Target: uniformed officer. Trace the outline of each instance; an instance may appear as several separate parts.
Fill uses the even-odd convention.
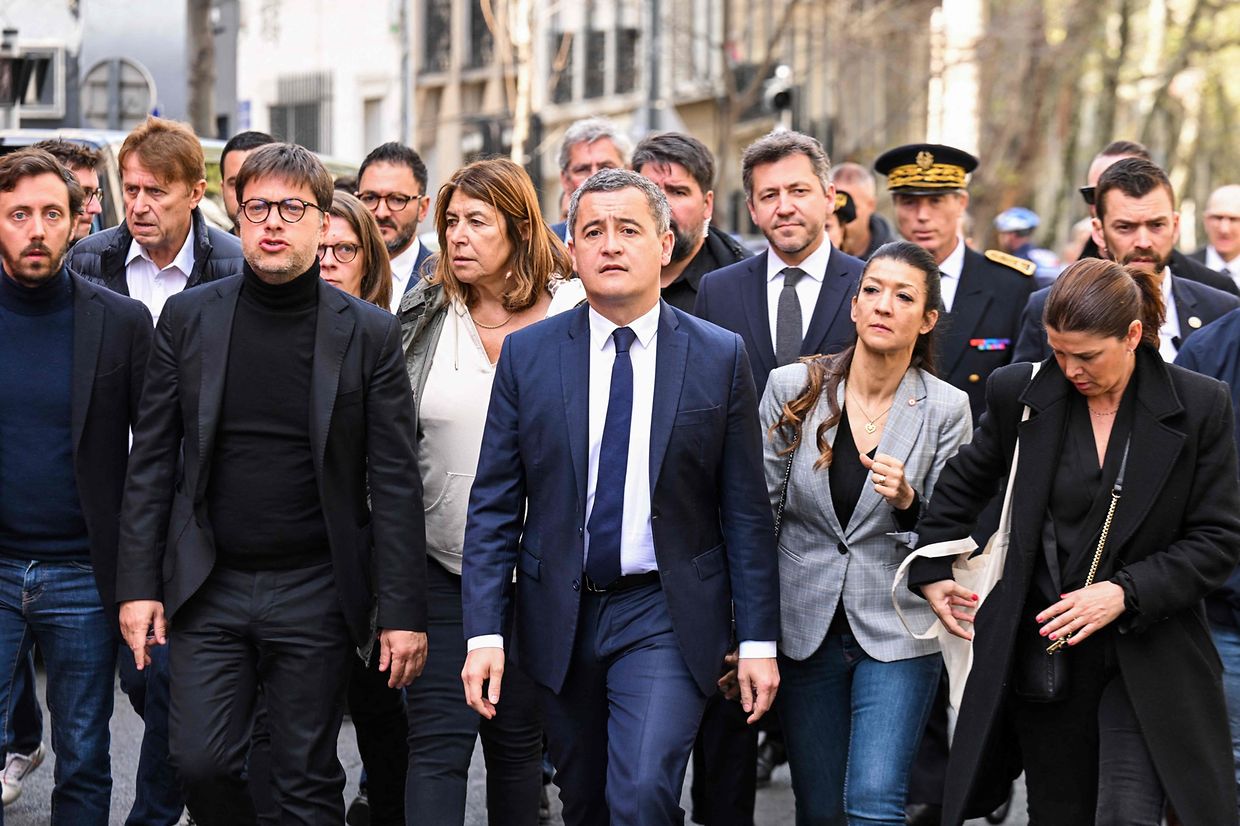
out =
[[[1032,239],[1033,232],[1040,226],[1040,217],[1033,211],[1025,207],[1016,206],[1003,211],[994,220],[994,226],[997,231],[999,247],[1004,251],[1023,259],[1033,262],[1037,268],[1034,275],[1038,288],[1050,286],[1062,269],[1059,259],[1052,251],[1035,246]]]
[[[835,207],[833,212],[827,215],[825,229],[833,247],[837,249],[842,249],[847,238],[848,226],[856,220],[857,216],[856,205],[851,195],[837,189],[834,201]]]
[[[1035,286],[1032,276],[1037,268],[1033,263],[999,250],[988,250],[984,255],[968,249],[960,232],[960,220],[968,204],[967,177],[978,165],[977,157],[956,148],[934,144],[912,144],[888,150],[877,159],[874,169],[887,177],[897,217],[897,229],[904,238],[923,247],[934,256],[942,275],[942,291],[945,316],[941,323],[939,375],[969,394],[975,422],[984,408],[986,379],[992,371],[1009,363],[1019,329],[1021,313]]]

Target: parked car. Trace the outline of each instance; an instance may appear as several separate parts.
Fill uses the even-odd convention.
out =
[[[94,232],[117,225],[124,219],[118,155],[127,133],[120,131],[64,128],[60,129],[16,129],[0,130],[0,155],[46,140],[59,139],[80,143],[101,152],[102,159],[99,169],[100,189],[103,194],[103,212],[95,218]],[[219,161],[225,142],[220,140],[203,138],[202,143],[206,164],[207,192],[200,206],[208,224],[227,230],[232,227],[232,221],[226,213],[220,191],[221,181]],[[357,167],[334,158],[319,155],[334,178],[356,176]]]

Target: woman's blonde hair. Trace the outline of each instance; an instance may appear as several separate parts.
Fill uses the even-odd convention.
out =
[[[491,205],[500,217],[505,234],[513,248],[511,275],[503,300],[504,308],[512,313],[528,309],[545,293],[552,278],[569,276],[573,269],[567,248],[550,230],[542,218],[535,189],[526,171],[508,159],[495,158],[477,161],[457,170],[439,190],[436,198],[435,221],[441,251],[432,277],[433,281],[442,284],[448,299],[460,299],[466,306],[471,306],[478,300],[472,287],[459,281],[452,273],[447,238],[447,211],[453,195],[458,192]]]

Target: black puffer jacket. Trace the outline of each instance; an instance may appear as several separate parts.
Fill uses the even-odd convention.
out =
[[[83,277],[123,295],[128,295],[125,260],[133,238],[126,224],[122,224],[85,238],[73,245],[68,256],[68,265]],[[199,209],[193,210],[193,227],[195,239],[194,264],[185,288],[242,273],[244,261],[239,240],[223,231],[208,226]]]

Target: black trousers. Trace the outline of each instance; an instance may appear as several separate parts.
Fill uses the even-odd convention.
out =
[[[694,821],[705,826],[753,826],[756,791],[756,774],[758,727],[747,724],[747,715],[738,701],[729,700],[717,692],[708,699],[693,751],[693,778],[691,792]]]
[[[469,766],[476,741],[481,737],[486,765],[487,816],[490,826],[535,826],[538,822],[543,731],[541,710],[534,682],[510,662],[503,676],[496,717],[486,721],[465,703],[461,675],[467,652],[462,623],[461,578],[429,559],[427,565],[428,627],[428,658],[422,675],[407,689],[408,731],[408,769],[405,804],[408,826],[460,826],[465,820]]]
[[[367,778],[366,786],[372,826],[405,826],[405,789],[408,758],[406,709],[404,691],[387,686],[390,673],[378,671],[379,644],[376,640],[369,664],[355,656],[351,658],[348,703],[356,734],[359,752]]]
[[[170,754],[185,787],[189,807],[201,826],[245,826],[256,823],[254,804],[243,776],[258,687],[263,691],[271,746],[270,777],[280,824],[340,825],[344,818],[343,793],[345,777],[336,753],[353,645],[339,607],[331,566],[327,564],[298,570],[249,572],[217,568],[171,623],[170,668],[171,673]]]

